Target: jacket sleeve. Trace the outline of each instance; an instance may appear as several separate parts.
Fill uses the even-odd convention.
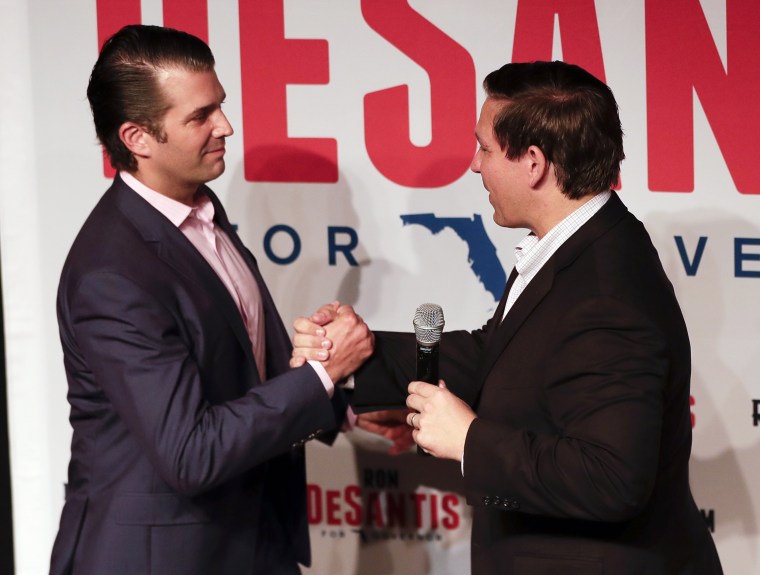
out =
[[[510,509],[534,514],[604,521],[622,521],[636,516],[647,503],[657,475],[661,431],[670,362],[667,338],[645,314],[611,297],[600,298],[571,310],[551,332],[547,332],[540,354],[546,358],[537,391],[502,382],[501,395],[510,394],[518,404],[521,395],[534,393],[552,425],[540,429],[509,424],[520,415],[502,418],[478,418],[471,426],[466,441],[464,457],[464,477],[469,503],[477,505],[495,497]],[[489,384],[499,385],[498,363]]]
[[[93,405],[92,410],[112,408],[137,440],[164,481],[181,494],[194,495],[207,490],[277,455],[287,452],[293,444],[335,425],[332,405],[316,373],[309,365],[289,371],[249,390],[236,399],[211,406],[204,397],[203,388],[216,383],[203,380],[192,348],[200,340],[187,337],[186,330],[194,328],[192,318],[181,318],[133,281],[117,273],[102,271],[85,275],[59,304],[62,339],[69,377],[80,381],[91,390],[102,389],[102,406]],[[240,379],[239,366],[217,367],[213,373]]]
[[[375,332],[375,352],[356,374],[356,383],[351,402],[354,410],[358,413],[388,409],[397,409],[406,407],[407,386],[416,376],[416,339],[413,333]],[[483,343],[483,329],[472,332],[458,331],[444,333],[440,345],[440,361],[439,374],[452,392],[472,405],[476,398],[479,390],[476,380],[477,366]]]

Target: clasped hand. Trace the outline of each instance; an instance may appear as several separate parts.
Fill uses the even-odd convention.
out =
[[[296,368],[311,360],[320,361],[334,381],[339,381],[352,374],[371,354],[374,347],[374,335],[350,305],[342,305],[337,301],[320,307],[310,318],[300,317],[294,321],[295,334],[293,341],[294,347],[289,366]],[[357,427],[390,440],[392,444],[389,450],[390,455],[406,452],[414,445],[411,430],[406,424],[407,409],[401,410],[386,410],[358,415],[355,423]],[[353,358],[336,366],[336,359],[344,352]],[[368,344],[370,353],[365,353]]]
[[[333,382],[339,382],[355,372],[372,354],[374,347],[374,336],[362,319],[355,312],[351,306],[334,302],[323,306],[309,318],[301,317],[294,322],[295,332],[293,343],[294,347],[290,363],[290,367],[299,367],[309,360],[320,361]]]
[[[356,423],[358,427],[387,438],[393,442],[390,453],[398,453],[408,450],[414,441],[427,452],[437,457],[461,460],[468,428],[476,416],[469,406],[449,391],[442,379],[438,386],[414,380],[408,386],[409,395],[406,402],[409,410],[392,410],[359,415]],[[338,381],[353,373],[371,354],[374,346],[374,335],[350,305],[342,305],[337,301],[320,307],[310,318],[300,317],[294,323],[295,333],[293,341],[294,347],[290,363],[291,367],[299,367],[309,360],[321,361],[333,381]]]

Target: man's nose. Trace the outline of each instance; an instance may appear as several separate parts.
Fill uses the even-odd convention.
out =
[[[474,156],[471,162],[470,166],[470,170],[475,173],[480,173],[481,161],[481,153],[479,150]]]
[[[213,136],[219,138],[224,137],[228,137],[233,135],[234,131],[232,127],[225,114],[220,110],[216,114],[214,120],[215,124],[213,132]]]

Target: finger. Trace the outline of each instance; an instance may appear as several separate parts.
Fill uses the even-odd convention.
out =
[[[402,427],[396,427],[388,428],[386,434],[385,432],[385,437],[395,442],[405,441],[403,440],[411,441],[411,428],[406,425]]]
[[[356,426],[368,432],[383,436],[387,436],[389,434],[389,430],[386,426],[369,421],[363,420],[365,421],[357,420]]]
[[[321,326],[323,326],[334,320],[337,315],[338,310],[341,306],[339,301],[336,301],[326,304],[319,308],[310,318],[313,322]]]
[[[425,403],[425,399],[419,395],[413,394],[407,395],[406,403],[407,407],[414,411],[418,412],[422,412]]]
[[[329,350],[312,348],[297,347],[292,350],[292,357],[295,358],[301,357],[305,360],[321,361],[325,361],[329,359],[330,354]]]
[[[293,337],[293,347],[309,348],[330,349],[332,346],[332,340],[321,336],[301,333],[296,333]]]
[[[424,446],[424,437],[420,434],[424,433],[420,430],[416,429],[412,431],[413,440],[416,444],[424,453],[429,454],[433,454],[431,450]]]
[[[408,433],[402,437],[397,438],[393,440],[393,444],[388,450],[388,454],[392,455],[396,455],[407,452],[415,445],[414,441],[412,437],[411,433]]]
[[[343,305],[338,306],[336,310],[337,315],[341,315],[346,314],[354,315],[358,317],[354,309],[351,305],[347,304],[343,304]]]
[[[300,367],[306,363],[306,358],[301,356],[297,356],[299,357],[291,357],[289,364],[291,368],[296,368]]]
[[[295,334],[293,338],[293,347],[296,349],[332,350],[333,344],[332,340],[327,338],[302,334]]]
[[[325,330],[320,324],[313,321],[310,318],[300,317],[293,322],[294,331],[298,334],[303,334],[321,336],[325,336]]]
[[[438,383],[438,387],[442,389],[447,389],[447,387],[445,381],[442,379],[440,379]]]
[[[409,383],[407,390],[409,394],[415,394],[419,395],[423,397],[429,397],[436,393],[439,389],[437,385],[433,385],[425,382],[419,381],[413,381]]]

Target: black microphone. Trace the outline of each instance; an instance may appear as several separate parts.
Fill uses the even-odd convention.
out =
[[[439,375],[439,345],[445,321],[442,309],[439,305],[427,303],[419,306],[415,313],[413,322],[416,338],[416,380],[438,385]],[[418,446],[417,450],[419,454],[429,455]]]

